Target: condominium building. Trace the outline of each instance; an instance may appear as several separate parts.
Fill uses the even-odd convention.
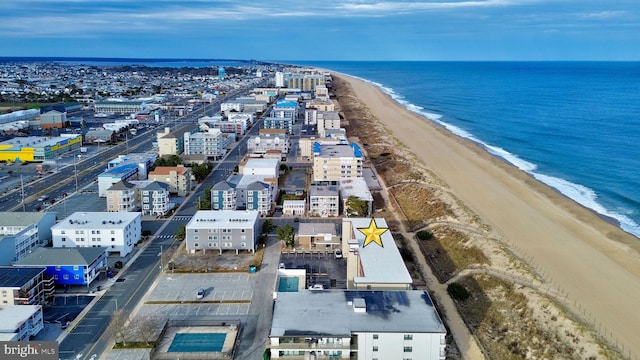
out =
[[[294,119],[290,117],[276,117],[270,116],[272,117],[266,117],[263,121],[263,129],[280,129],[285,130],[289,134],[293,134],[293,127]]]
[[[247,211],[225,210],[218,211],[212,210],[201,210],[196,212],[187,225],[185,229],[185,243],[187,251],[194,253],[198,250],[206,251],[209,250],[218,250],[221,254],[223,250],[233,250],[237,253],[242,250],[250,252],[254,252],[256,248],[256,243],[259,232],[258,211]]]
[[[107,265],[107,259],[106,248],[102,246],[93,247],[39,248],[31,254],[20,261],[17,265],[25,267],[45,267],[45,275],[53,280],[55,284],[64,286],[73,285],[89,286],[99,275],[101,270],[106,269]]]
[[[336,224],[332,223],[303,223],[299,223],[298,231],[296,235],[296,246],[304,249],[326,251],[331,251],[335,249],[340,249],[341,244],[340,237],[336,229]]]
[[[0,212],[0,265],[7,265],[22,258],[37,248],[48,244],[51,239],[51,228],[56,222],[56,213],[52,212]]]
[[[179,196],[185,196],[188,192],[192,190],[192,176],[191,169],[182,165],[175,166],[177,167],[165,166],[159,166],[149,173],[148,179],[152,181],[157,181],[169,185],[169,191],[178,195]]]
[[[246,186],[245,191],[245,203],[246,205],[245,207],[247,211],[256,210],[262,215],[265,215],[269,213],[271,209],[272,201],[271,187],[269,184],[259,181],[255,181]]]
[[[226,152],[227,143],[225,142],[226,136],[224,138],[220,129],[213,128],[206,131],[192,133],[188,132],[184,133],[184,155],[201,155],[205,157],[211,157],[215,159],[223,156]]]
[[[325,137],[325,129],[340,129],[341,125],[341,120],[338,112],[334,111],[319,111],[317,117],[317,131],[320,137]]]
[[[413,281],[407,269],[393,237],[384,218],[343,218],[342,225],[342,251],[347,260],[347,288],[361,290],[407,290],[412,289]]]
[[[106,192],[107,212],[124,212],[135,211],[137,207],[136,202],[136,189],[135,185],[130,183],[125,180],[121,180],[110,187]]]
[[[313,168],[313,178],[315,182],[330,181],[336,182],[346,178],[362,177],[362,167],[364,158],[358,145],[353,143],[349,145],[321,145],[318,143],[314,143]]]
[[[211,190],[211,210],[236,210],[237,196],[235,186],[226,181],[216,183]]]
[[[0,335],[3,341],[28,341],[39,333],[44,327],[43,310],[41,305],[22,305],[20,306],[0,306]]]
[[[271,112],[271,117],[282,118],[291,118],[294,122],[298,118],[299,108],[297,101],[291,101],[284,99],[286,100],[278,100],[274,106]]]
[[[140,190],[141,195],[142,215],[161,216],[166,215],[170,209],[170,198],[169,185],[157,181],[153,181]]]
[[[45,275],[45,266],[33,267],[24,267],[19,265],[10,267],[0,267],[0,305],[29,305],[40,304],[51,298],[55,290],[55,285],[52,278]]]
[[[270,335],[270,346],[271,358],[312,359],[312,358],[373,360],[378,359],[411,359],[444,360],[446,356],[446,329],[427,291],[356,291],[344,290],[316,291],[304,290],[297,292],[280,292],[275,300]]]
[[[308,193],[309,201],[309,209],[308,213],[310,216],[331,217],[335,217],[339,215],[340,208],[339,193],[337,186],[329,185],[311,185]]]
[[[161,131],[156,134],[157,138],[158,156],[174,155],[178,155],[184,153],[184,134],[191,131],[192,133],[193,129],[173,131],[168,126]]]
[[[108,254],[116,254],[120,256],[127,256],[132,250],[136,243],[140,240],[141,234],[141,214],[130,212],[75,212],[55,225],[51,228],[54,247],[106,247]]]
[[[251,154],[264,155],[270,150],[276,150],[280,152],[282,157],[286,157],[290,149],[289,138],[285,130],[281,129],[277,130],[273,129],[261,129],[258,135],[250,137],[247,143],[247,152]]]

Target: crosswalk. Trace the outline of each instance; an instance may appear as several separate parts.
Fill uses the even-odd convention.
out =
[[[172,234],[163,234],[158,236],[157,237],[157,238],[162,239],[168,239],[173,238],[176,236]]]
[[[193,217],[191,216],[175,216],[170,220],[175,221],[187,221],[191,219]]]

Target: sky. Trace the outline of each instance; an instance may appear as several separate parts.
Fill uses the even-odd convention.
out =
[[[329,60],[640,60],[640,0],[411,0],[401,1],[367,0],[325,1],[279,0],[0,0],[0,56],[93,57],[192,59],[253,59],[267,61],[298,60],[318,61]]]

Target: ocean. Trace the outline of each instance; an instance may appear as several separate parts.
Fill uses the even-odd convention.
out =
[[[577,202],[618,223],[625,231],[640,237],[640,103],[640,62],[296,62],[297,64],[315,66],[351,75],[375,84],[401,104],[448,129],[453,133],[481,144],[489,152],[507,161]]]

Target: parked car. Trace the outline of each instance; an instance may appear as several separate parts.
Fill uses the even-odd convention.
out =
[[[296,223],[300,222],[299,221],[299,218],[297,217],[295,217],[293,221]]]
[[[339,249],[335,249],[334,252],[334,258],[337,259],[342,259],[343,257],[342,251]]]
[[[284,263],[280,263],[278,267],[278,269],[285,269],[285,265]]]
[[[197,299],[203,299],[205,294],[205,289],[203,288],[199,288],[196,295]]]
[[[312,291],[323,290],[324,290],[324,286],[321,284],[312,284],[308,289]]]

